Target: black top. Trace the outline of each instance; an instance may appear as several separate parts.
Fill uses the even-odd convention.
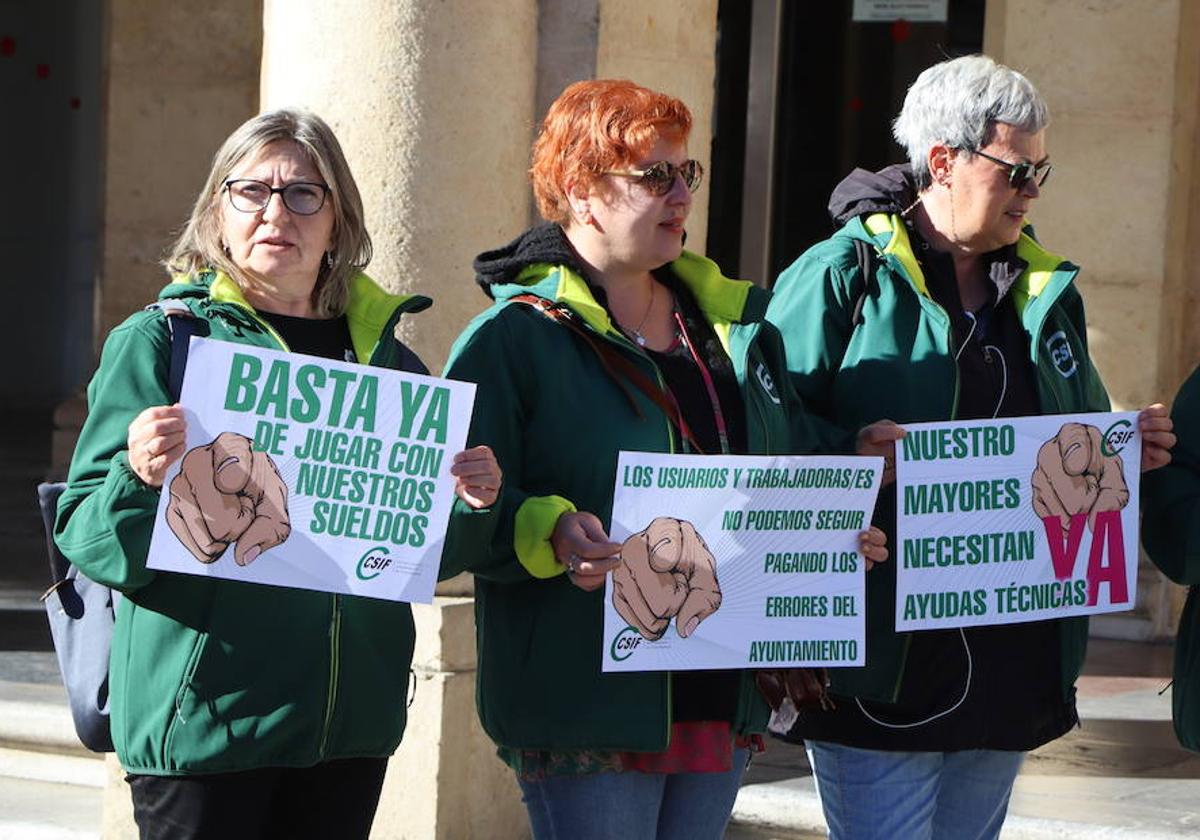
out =
[[[275,329],[292,351],[334,360],[353,362],[357,361],[346,317],[342,316],[328,319],[308,318],[258,311],[258,315]]]
[[[1061,660],[1059,622],[1052,621],[913,632],[896,704],[879,704],[838,697],[836,711],[806,713],[792,735],[871,749],[902,751],[952,751],[970,749],[1031,750],[1062,735],[1078,722],[1074,701],[1061,698]],[[975,314],[962,309],[951,256],[934,250],[910,228],[913,245],[932,296],[950,315],[960,381],[957,420],[1036,415],[1041,413],[1027,336],[1008,291],[1014,279],[1014,255],[1005,248],[989,256],[989,301]]]

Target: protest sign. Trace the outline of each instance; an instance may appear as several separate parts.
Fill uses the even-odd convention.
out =
[[[1002,624],[1128,610],[1135,604],[1138,555],[1138,496],[1141,450],[1136,413],[1107,413],[905,425],[907,436],[897,444],[897,631]]]
[[[474,396],[472,384],[193,337],[181,397],[187,423],[185,454],[166,473],[147,564],[152,569],[401,601],[431,602],[453,495],[452,457],[464,447]]]
[[[607,581],[602,659],[604,671],[688,670],[728,668],[863,664],[864,658],[864,562],[858,552],[858,534],[869,527],[882,472],[882,458],[771,456],[710,456],[620,452],[610,537],[621,544],[621,561]]]

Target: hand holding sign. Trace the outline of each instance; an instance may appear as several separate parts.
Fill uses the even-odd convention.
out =
[[[1094,426],[1071,422],[1062,425],[1057,435],[1041,446],[1032,478],[1034,511],[1042,518],[1058,518],[1064,533],[1069,533],[1072,515],[1087,515],[1089,527],[1094,528],[1096,515],[1101,512],[1119,510],[1129,502],[1129,492],[1123,474],[1123,465],[1119,455],[1105,455],[1099,428]]]
[[[167,470],[184,452],[185,446],[186,423],[182,406],[177,403],[169,406],[152,406],[142,411],[130,424],[127,435],[127,454],[129,466],[142,482],[151,487],[161,487]]]
[[[621,549],[621,563],[613,572],[614,593],[612,602],[618,613],[646,639],[653,641],[662,637],[674,616],[679,636],[686,638],[694,632],[699,623],[720,607],[722,596],[716,576],[714,558],[704,541],[689,522],[666,517],[657,517],[645,529],[626,540]]]
[[[236,541],[235,560],[241,566],[247,565],[263,552],[284,542],[290,534],[291,528],[287,510],[287,488],[270,458],[264,453],[254,451],[248,437],[225,431],[209,444],[194,448],[184,456],[180,472],[171,482],[167,521],[172,531],[200,562],[213,563]]]

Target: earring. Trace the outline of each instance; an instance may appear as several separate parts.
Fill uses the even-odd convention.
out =
[[[327,268],[332,269],[334,265],[334,259],[331,251],[325,251],[325,260]]]

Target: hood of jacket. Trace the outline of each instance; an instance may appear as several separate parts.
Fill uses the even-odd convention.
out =
[[[473,262],[477,282],[489,297],[496,298],[494,287],[517,282],[518,278],[527,267],[534,264],[542,264],[567,267],[582,277],[585,272],[562,230],[557,224],[543,223],[529,229],[501,247],[480,253]]]
[[[896,164],[875,172],[859,168],[852,171],[832,192],[828,207],[831,218],[840,229],[839,234],[869,241],[881,255],[893,255],[904,268],[907,276],[921,295],[929,296],[925,276],[919,265],[903,215],[920,198],[910,164]],[[989,278],[995,289],[996,301],[1012,293],[1019,314],[1024,313],[1027,303],[1049,290],[1045,303],[1055,298],[1075,277],[1079,269],[1060,255],[1049,252],[1038,243],[1032,226],[1027,221],[1017,242],[984,255]]]
[[[476,282],[496,301],[505,301],[519,294],[533,294],[569,307],[595,330],[602,333],[619,333],[588,280],[562,229],[551,223],[532,228],[501,248],[482,253],[475,259]],[[715,263],[707,258],[685,250],[678,258],[665,266],[691,293],[708,321],[715,326],[724,343],[729,325],[762,321],[770,294],[750,282],[726,278]]]
[[[839,183],[831,195],[827,209],[835,225],[839,227],[855,218],[876,213],[900,214],[915,203],[919,195],[910,164],[896,164],[874,173],[858,167]]]

